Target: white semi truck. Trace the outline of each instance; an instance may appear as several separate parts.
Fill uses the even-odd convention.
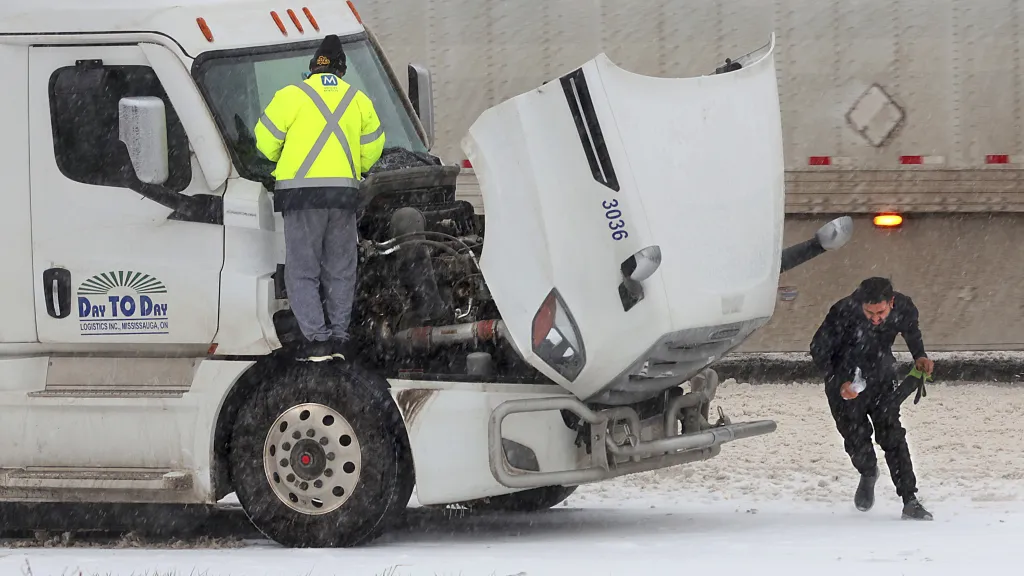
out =
[[[106,516],[106,510],[213,505],[233,491],[256,528],[287,546],[353,546],[373,540],[406,507],[414,487],[422,504],[530,511],[555,505],[580,484],[715,457],[724,443],[774,431],[774,421],[708,421],[719,376],[705,367],[740,344],[772,317],[780,272],[843,244],[852,234],[848,217],[824,225],[812,239],[783,250],[784,159],[772,43],[707,77],[656,79],[621,70],[601,55],[481,114],[463,141],[483,188],[487,225],[454,191],[458,169],[427,156],[432,132],[431,77],[423,67],[409,66],[409,97],[352,4],[318,0],[296,7],[267,0],[4,2],[0,21],[4,186],[0,343],[0,494],[5,528],[53,529]],[[289,346],[300,337],[288,308],[281,217],[271,209],[268,162],[255,152],[252,130],[274,91],[301,79],[313,51],[327,32],[342,36],[348,61],[346,80],[372,97],[386,130],[388,152],[364,181],[360,225],[360,270],[352,333],[362,353],[350,363],[296,363]],[[731,166],[723,152],[741,150],[750,160],[740,171]],[[415,159],[393,170],[378,169],[404,155]]]

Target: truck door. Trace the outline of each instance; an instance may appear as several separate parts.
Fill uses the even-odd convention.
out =
[[[142,50],[136,45],[96,46],[32,47],[30,53],[30,122],[32,247],[39,341],[46,343],[81,344],[76,350],[99,348],[107,352],[157,350],[145,345],[207,345],[213,341],[218,327],[219,279],[224,255],[222,226],[169,219],[172,210],[132,190],[139,184],[125,145],[119,139],[119,99],[128,96],[161,97],[166,108],[168,176],[162,187],[177,194],[209,193],[181,122]]]

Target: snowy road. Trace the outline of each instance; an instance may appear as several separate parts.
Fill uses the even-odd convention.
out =
[[[1024,388],[990,385],[932,385],[922,404],[905,403],[904,414],[923,503],[936,515],[933,523],[912,523],[899,520],[899,506],[880,453],[882,472],[875,510],[860,514],[850,504],[857,477],[841,448],[819,385],[738,385],[728,382],[720,390],[718,403],[736,420],[772,417],[780,424],[775,434],[730,444],[712,461],[581,488],[563,507],[533,515],[454,517],[421,509],[411,510],[405,526],[367,548],[347,550],[287,550],[267,542],[247,541],[219,549],[144,549],[128,547],[0,548],[0,574],[93,574],[296,575],[457,575],[626,574],[742,571],[760,574],[958,574],[1017,564],[1024,529]]]

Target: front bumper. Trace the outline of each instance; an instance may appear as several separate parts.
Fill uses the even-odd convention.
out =
[[[711,458],[719,454],[722,444],[774,432],[778,426],[772,420],[732,423],[723,413],[719,422],[713,425],[707,421],[708,407],[718,383],[717,374],[711,369],[692,380],[692,391],[667,400],[662,414],[641,420],[636,410],[623,406],[594,411],[575,398],[568,396],[512,400],[501,403],[491,413],[488,431],[489,462],[492,475],[503,486],[515,489],[525,489],[556,485],[576,485],[601,481],[625,475],[659,469]],[[543,472],[524,470],[510,464],[501,434],[503,421],[512,414],[550,411],[569,411],[580,419],[586,432],[589,460],[576,469]]]

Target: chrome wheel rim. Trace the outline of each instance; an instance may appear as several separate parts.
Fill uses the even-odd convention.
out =
[[[344,505],[354,492],[361,470],[361,451],[357,436],[350,423],[337,411],[323,404],[307,403],[290,407],[276,419],[266,437],[263,458],[267,479],[277,497],[290,508],[303,514],[320,515],[329,513]]]

